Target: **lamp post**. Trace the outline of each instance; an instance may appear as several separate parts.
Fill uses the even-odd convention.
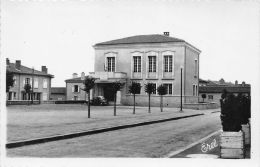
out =
[[[34,66],[32,69],[32,90],[31,93],[32,91],[31,97],[31,101],[33,105],[34,92]]]
[[[180,67],[181,71],[181,91],[180,89],[181,96],[181,100],[180,98],[181,101],[180,112],[183,112],[182,107],[182,77],[183,67],[182,66]]]

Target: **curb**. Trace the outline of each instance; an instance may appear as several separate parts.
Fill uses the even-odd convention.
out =
[[[165,156],[163,157],[166,158],[170,158],[188,149],[196,145],[209,138],[215,135],[216,135],[216,134],[221,132],[221,130],[218,130],[201,139],[200,140],[193,143],[183,148],[176,151],[171,152]]]
[[[36,138],[36,139],[20,141],[9,143],[6,144],[6,148],[10,149],[11,148],[21,147],[23,146],[37,144],[44,143],[48,142],[61,140],[73,138],[78,137],[106,132],[123,129],[135,127],[152,124],[165,122],[175,120],[192,117],[204,115],[202,112],[201,114],[197,114],[184,116],[177,117],[165,119],[156,120],[143,122],[136,123],[132,124],[122,125],[112,127],[97,129],[95,130],[85,131],[73,133],[61,135],[53,136],[42,138]]]

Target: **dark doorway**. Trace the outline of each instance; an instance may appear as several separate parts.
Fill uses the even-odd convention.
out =
[[[104,84],[103,88],[104,92],[104,97],[109,101],[113,101],[114,99],[114,95],[112,89],[112,84]]]

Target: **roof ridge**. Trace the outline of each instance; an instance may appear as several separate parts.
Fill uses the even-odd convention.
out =
[[[126,37],[116,39],[103,42],[97,43],[96,42],[95,46],[102,45],[107,45],[124,44],[128,44],[145,43],[159,43],[176,42],[185,42],[184,40],[177,38],[169,36],[168,36],[161,34],[144,34],[142,35],[137,35]]]

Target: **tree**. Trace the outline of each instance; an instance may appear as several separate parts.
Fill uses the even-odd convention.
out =
[[[14,77],[13,73],[9,72],[11,71],[6,70],[6,93],[9,93],[10,88],[13,87],[14,83],[14,81],[13,77]]]
[[[202,94],[201,96],[203,99],[203,104],[204,102],[205,97],[206,99],[206,94]]]
[[[163,95],[167,94],[167,87],[164,85],[159,85],[157,89],[157,91],[160,96],[160,107],[162,113],[163,111]]]
[[[86,92],[88,95],[88,118],[90,118],[90,91],[95,85],[95,78],[87,76],[86,76],[83,83],[84,84],[84,88],[82,90]]]
[[[148,95],[149,106],[148,109],[148,113],[151,113],[150,104],[150,97],[152,93],[156,91],[156,89],[155,84],[151,83],[147,83],[146,85],[145,83],[145,91]]]
[[[112,85],[112,91],[114,95],[114,116],[116,116],[116,101],[117,91],[119,91],[122,87],[123,85],[124,84],[119,81],[115,81],[117,82],[113,82]]]
[[[28,99],[28,106],[29,104],[29,95],[31,92],[31,85],[28,83],[27,82],[24,86],[24,88],[26,95],[28,95],[26,99],[27,101]]]
[[[132,82],[130,86],[129,87],[129,93],[133,94],[134,102],[133,114],[135,114],[135,95],[138,93],[140,93],[141,86],[140,83]]]

